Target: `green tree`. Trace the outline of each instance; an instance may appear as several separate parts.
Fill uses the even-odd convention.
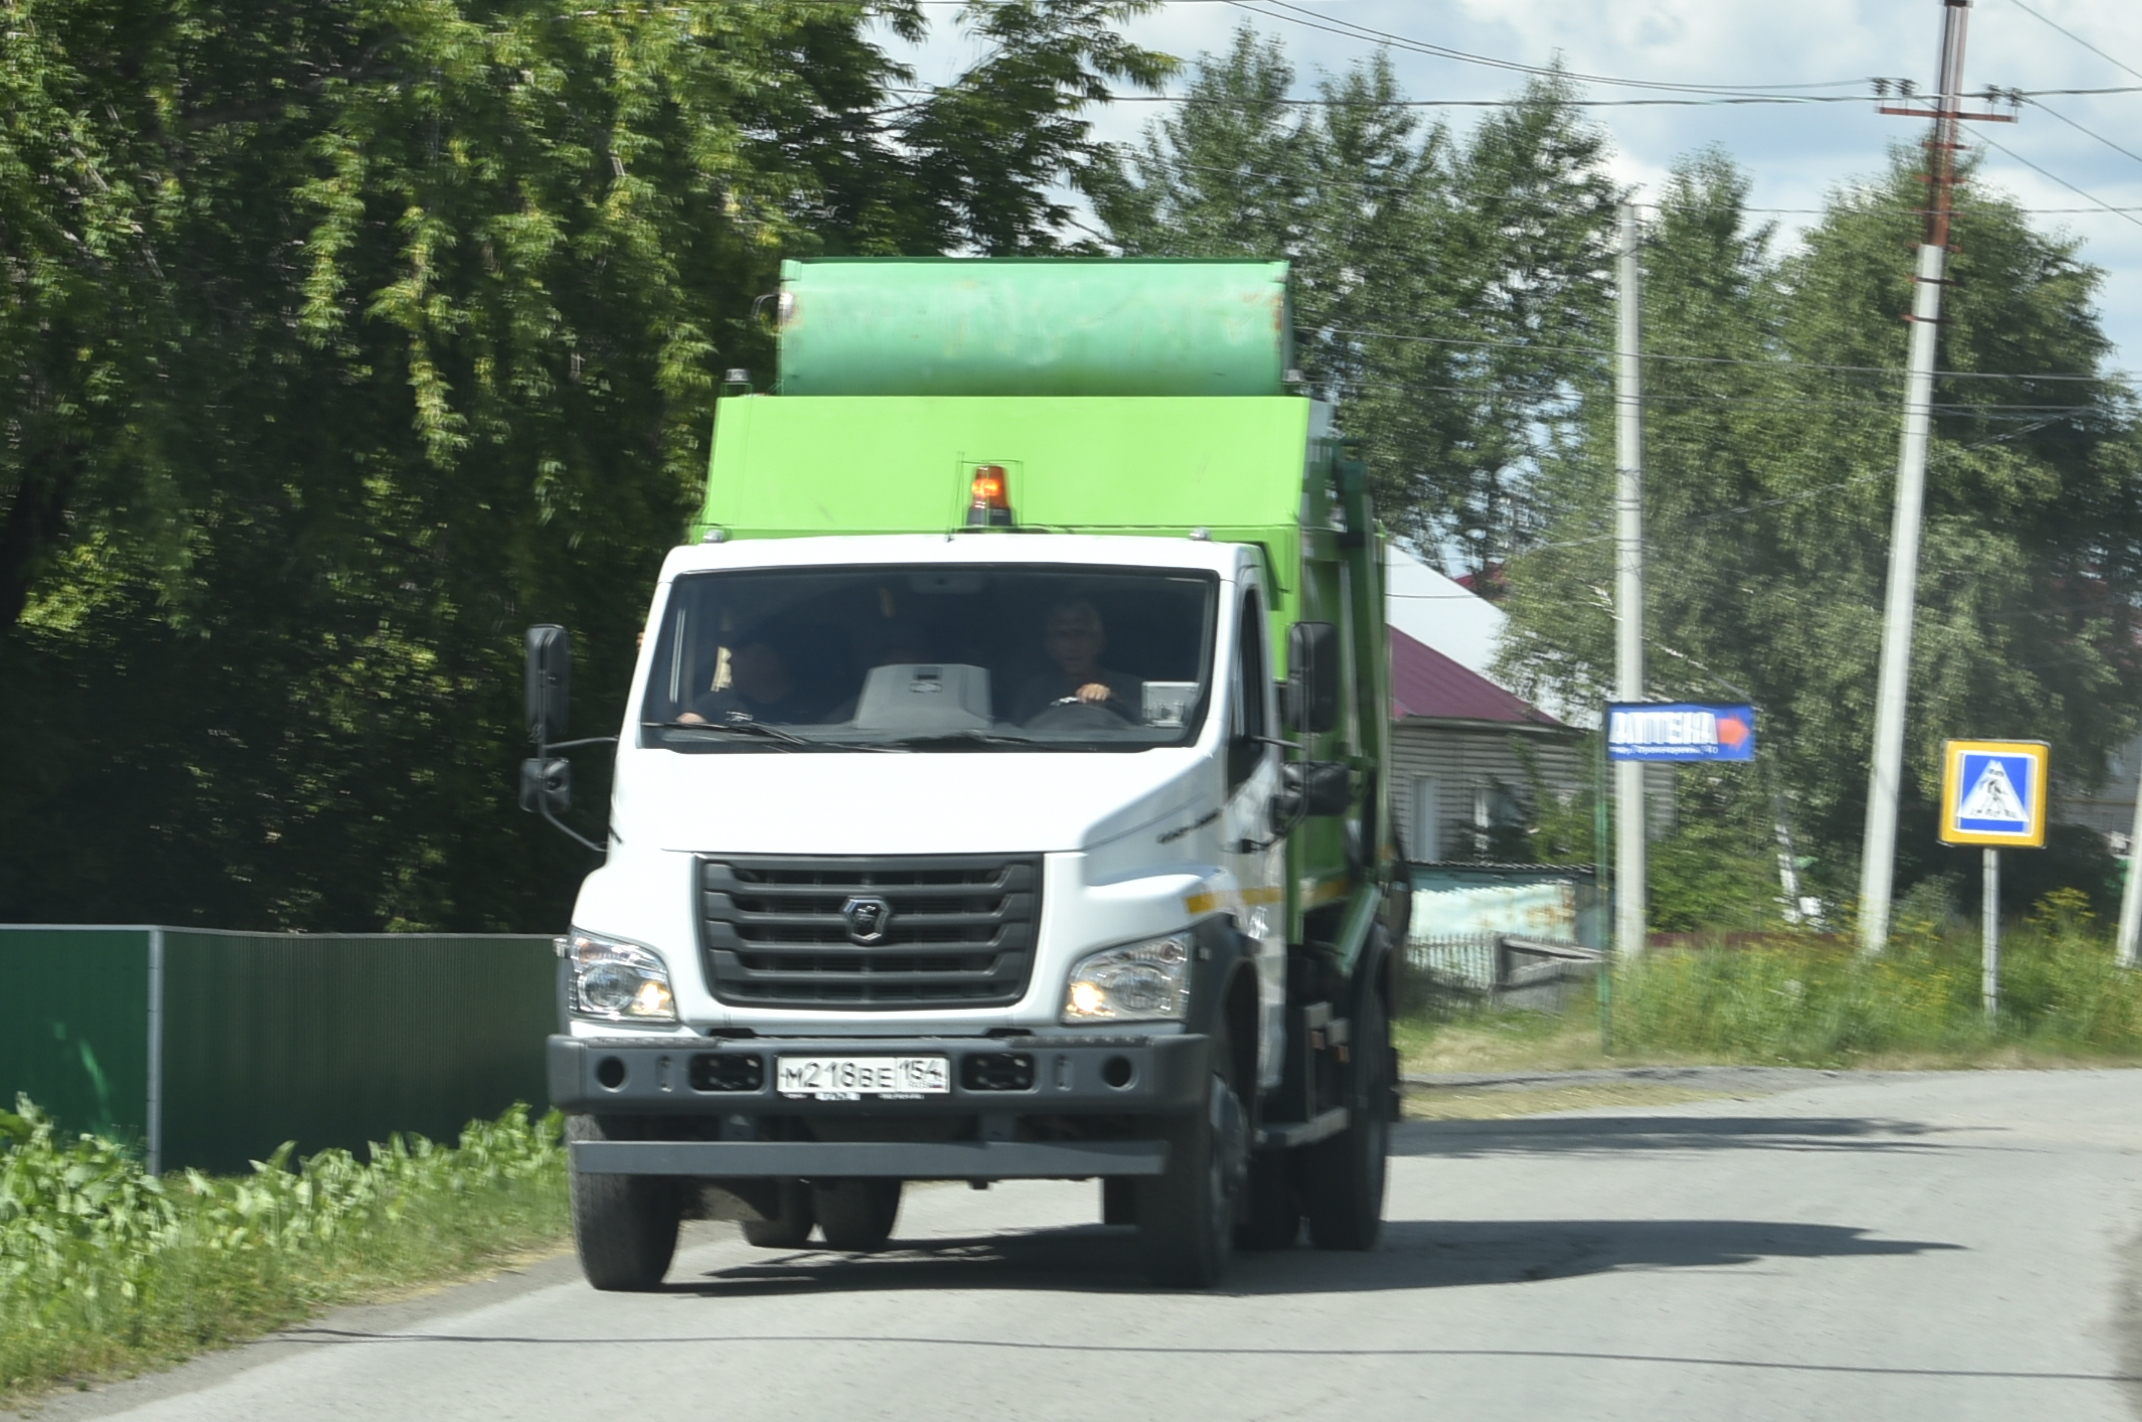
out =
[[[11,389],[0,465],[0,918],[164,919],[247,926],[516,928],[558,920],[583,854],[511,809],[521,625],[555,619],[582,633],[582,732],[614,714],[653,571],[694,503],[720,371],[768,365],[770,338],[749,314],[785,256],[827,251],[1035,251],[1070,240],[1060,190],[1082,185],[1098,154],[1080,113],[1107,84],[1157,82],[1169,62],[1122,42],[1115,28],[1148,0],[1016,0],[961,9],[983,57],[954,83],[924,94],[871,37],[877,20],[913,39],[925,23],[913,0],[613,5],[594,9],[463,1],[1,0],[0,375]],[[599,774],[581,789],[592,822],[606,798]]]
[[[1604,134],[1575,109],[1576,87],[1559,76],[1530,80],[1515,103],[1487,117],[1462,145],[1452,166],[1450,220],[1430,262],[1420,265],[1414,285],[1424,310],[1439,302],[1453,315],[1442,334],[1477,342],[1457,347],[1452,398],[1460,413],[1449,439],[1425,446],[1409,480],[1430,508],[1429,521],[1460,548],[1460,556],[1493,593],[1496,567],[1538,540],[1553,507],[1539,497],[1542,464],[1577,436],[1578,393],[1602,367],[1596,348],[1607,344],[1606,292],[1611,232],[1619,192],[1603,171],[1609,150]]]
[[[1911,156],[1900,152],[1880,179],[1838,193],[1800,251],[1778,260],[1744,214],[1746,180],[1719,154],[1696,155],[1676,170],[1645,253],[1647,672],[1653,694],[1716,699],[1745,692],[1762,708],[1762,751],[1774,786],[1751,776],[1738,793],[1751,804],[1781,787],[1837,889],[1848,883],[1860,834],[1901,402],[1901,380],[1921,186]],[[2134,477],[2138,432],[2132,398],[2100,370],[2107,347],[2092,304],[2100,278],[2070,240],[2037,233],[2009,200],[1973,187],[1958,216],[1938,380],[1910,704],[1905,879],[1938,865],[1930,847],[1940,741],[1950,736],[2044,735],[2067,774],[2089,781],[2127,726],[2142,667],[2131,654],[2142,521]],[[1585,438],[1548,475],[1559,513],[1545,545],[1519,562],[1505,669],[1576,704],[1597,703],[1611,679],[1612,406],[1603,382],[1588,388]]]
[[[1604,257],[1615,193],[1604,174],[1605,140],[1578,117],[1571,85],[1555,77],[1537,81],[1462,139],[1441,125],[1422,127],[1382,53],[1317,83],[1310,104],[1289,103],[1296,77],[1280,47],[1243,26],[1227,54],[1200,59],[1183,109],[1154,122],[1098,193],[1097,208],[1112,241],[1130,255],[1285,257],[1294,264],[1301,369],[1314,389],[1340,406],[1347,432],[1362,442],[1382,515],[1399,535],[1441,563],[1446,549],[1482,573],[1534,538],[1541,523],[1534,486],[1545,451],[1570,436],[1576,372],[1595,366]]]

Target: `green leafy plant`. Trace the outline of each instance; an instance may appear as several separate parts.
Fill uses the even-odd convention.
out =
[[[18,1096],[15,1112],[0,1112],[0,1399],[26,1395],[68,1378],[135,1370],[261,1331],[370,1290],[459,1272],[509,1252],[559,1241],[566,1229],[561,1118],[514,1107],[496,1120],[471,1122],[456,1148],[402,1135],[371,1148],[367,1162],[339,1148],[294,1161],[287,1143],[243,1177],[215,1178],[193,1171],[158,1179],[121,1145],[95,1136],[64,1137],[35,1103]]]
[[[2054,1058],[2142,1056],[2142,975],[2118,969],[2103,934],[2094,931],[2078,891],[2049,894],[2028,922],[2009,931],[2003,940],[2000,1011],[1990,1022],[1983,1011],[1980,946],[1976,930],[1954,925],[1929,894],[1900,906],[1889,952],[1877,959],[1860,958],[1845,938],[1782,935],[1757,946],[1656,952],[1616,973],[1614,985],[1615,1039],[1620,1050],[1702,1056],[1727,1061],[1833,1065],[1880,1055],[1970,1062],[2020,1050]]]

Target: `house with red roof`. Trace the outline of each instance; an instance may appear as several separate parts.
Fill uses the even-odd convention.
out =
[[[1395,625],[1390,626],[1393,739],[1392,815],[1407,857],[1416,862],[1516,856],[1506,841],[1530,828],[1541,792],[1563,800],[1576,793],[1585,780],[1585,752],[1579,731]]]

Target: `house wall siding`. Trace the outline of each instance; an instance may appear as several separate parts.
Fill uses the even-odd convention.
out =
[[[2139,767],[2142,768],[2142,736],[2135,736],[2111,754],[2101,782],[2093,788],[2082,789],[2055,776],[2050,817],[2053,823],[2086,826],[2106,837],[2116,854],[2125,855],[2131,851],[2126,841],[2132,827]]]
[[[1406,857],[1419,863],[1463,854],[1467,847],[1461,837],[1476,824],[1476,793],[1499,785],[1524,797],[1532,794],[1532,779],[1524,760],[1531,759],[1543,788],[1565,802],[1589,781],[1588,744],[1576,733],[1550,735],[1412,720],[1395,723],[1393,738],[1392,814]],[[1652,838],[1672,828],[1672,765],[1645,767]],[[1433,784],[1435,843],[1425,843],[1420,816],[1429,807],[1415,802],[1423,780]]]

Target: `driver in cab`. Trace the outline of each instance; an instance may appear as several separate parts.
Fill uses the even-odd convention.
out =
[[[1131,722],[1142,721],[1143,684],[1137,678],[1103,667],[1100,659],[1108,643],[1099,611],[1086,598],[1068,598],[1053,604],[1043,622],[1043,649],[1057,670],[1039,674],[1027,683],[1019,700],[1014,719],[1024,724],[1058,707],[1087,706],[1109,711]]]

